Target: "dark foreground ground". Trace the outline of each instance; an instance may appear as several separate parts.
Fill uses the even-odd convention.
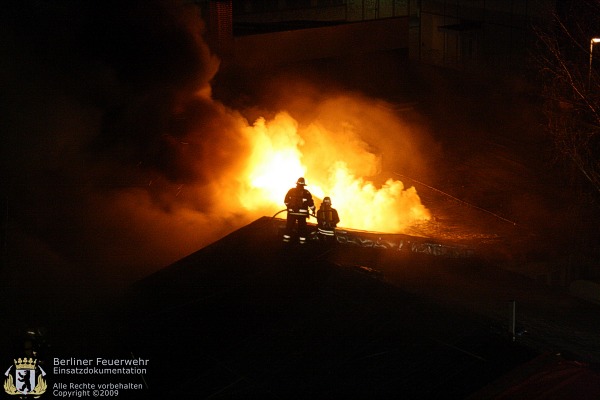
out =
[[[113,307],[100,307],[52,329],[52,348],[46,353],[52,357],[90,357],[150,359],[146,374],[128,377],[124,381],[143,384],[143,389],[120,392],[123,398],[253,398],[270,399],[393,398],[421,399],[544,398],[581,399],[598,397],[600,377],[593,367],[600,358],[600,346],[595,337],[599,327],[597,308],[533,283],[524,283],[521,276],[494,268],[478,257],[450,258],[412,252],[360,247],[349,244],[326,248],[313,241],[305,246],[285,246],[280,241],[280,221],[264,217],[134,285],[125,297],[117,299]],[[517,334],[515,342],[509,333],[510,319],[509,301],[517,299]],[[55,375],[55,381],[88,379]],[[543,385],[537,381],[541,372]]]

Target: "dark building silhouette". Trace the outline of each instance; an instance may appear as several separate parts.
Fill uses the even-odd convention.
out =
[[[480,71],[491,69],[495,72],[520,69],[527,65],[528,48],[535,38],[532,27],[551,23],[551,14],[556,8],[556,0],[364,0],[360,1],[338,0],[283,1],[227,0],[201,2],[208,15],[209,36],[218,53],[226,55],[224,62],[232,61],[239,65],[253,67],[268,64],[280,64],[304,60],[343,56],[353,53],[367,53],[385,50],[401,50],[414,61],[461,70]]]

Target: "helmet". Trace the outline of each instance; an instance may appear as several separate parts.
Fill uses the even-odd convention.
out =
[[[296,185],[300,185],[304,186],[306,185],[305,180],[303,177],[302,177],[298,178],[298,179],[296,183]]]
[[[323,202],[324,204],[331,205],[331,201],[330,197],[324,197]]]

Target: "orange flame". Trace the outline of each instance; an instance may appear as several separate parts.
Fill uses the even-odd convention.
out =
[[[247,133],[252,146],[252,151],[248,159],[248,168],[245,174],[244,182],[249,182],[251,190],[245,192],[242,198],[242,203],[247,209],[252,210],[263,207],[268,202],[274,211],[283,204],[283,198],[291,182],[295,182],[297,178],[305,174],[306,169],[301,163],[302,154],[299,148],[304,143],[297,131],[297,125],[287,114],[280,114],[271,121],[266,122],[264,118],[257,119],[253,127],[248,128]]]
[[[307,179],[307,188],[313,195],[317,209],[323,197],[329,196],[340,215],[341,227],[393,233],[401,232],[416,222],[430,219],[430,213],[421,203],[414,187],[406,189],[401,181],[389,179],[379,186],[367,178],[378,175],[381,163],[379,157],[368,150],[368,145],[359,138],[351,125],[340,126],[340,132],[333,132],[317,121],[303,128],[287,112],[281,112],[270,121],[260,118],[245,131],[252,148],[243,177],[245,188],[239,196],[243,207],[250,211],[263,210],[274,213],[284,208],[283,199],[288,189],[294,185],[298,177],[303,176]]]

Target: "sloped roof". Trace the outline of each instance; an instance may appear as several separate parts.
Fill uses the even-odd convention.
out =
[[[486,319],[459,311],[403,291],[388,282],[370,268],[336,263],[334,254],[350,249],[345,244],[330,249],[311,242],[304,246],[284,246],[272,218],[262,218],[143,280],[135,286],[131,315],[125,329],[133,353],[138,357],[150,359],[153,366],[147,377],[151,393],[167,397],[192,393],[198,398],[340,398],[385,398],[401,395],[405,398],[463,398],[488,384],[511,369],[535,356],[534,352],[511,342]],[[403,262],[419,265],[433,255],[406,253]],[[353,247],[355,251],[381,253],[385,249]]]

